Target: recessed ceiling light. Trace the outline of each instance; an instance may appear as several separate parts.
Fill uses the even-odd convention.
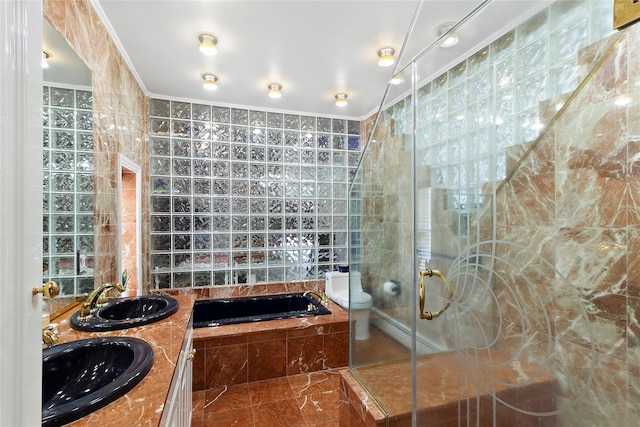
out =
[[[379,57],[378,65],[382,67],[387,67],[393,65],[395,61],[393,57],[395,53],[395,48],[391,47],[384,47],[379,49],[377,53]]]
[[[340,93],[336,95],[335,96],[335,100],[336,98],[335,105],[339,107],[343,107],[347,105],[347,94],[345,93]]]
[[[440,46],[444,48],[454,47],[459,41],[459,36],[455,33],[451,33],[441,41]],[[453,28],[455,24],[453,23],[447,23],[442,25],[437,29],[436,34],[438,38],[449,32]]]
[[[268,85],[269,91],[268,93],[269,97],[274,98],[281,98],[282,95],[281,92],[283,86],[281,84],[277,83],[269,83]]]
[[[203,80],[204,80],[203,85],[204,88],[210,90],[214,90],[218,89],[217,83],[218,79],[215,75],[208,73],[204,73],[200,75]]]
[[[42,53],[42,59],[41,64],[42,68],[49,68],[48,59],[50,59],[52,56],[53,55],[49,52],[45,50],[43,50]]]
[[[217,54],[217,50],[216,46],[218,42],[218,40],[213,34],[205,32],[197,33],[197,37],[200,42],[199,50],[203,53],[209,55],[213,55]]]

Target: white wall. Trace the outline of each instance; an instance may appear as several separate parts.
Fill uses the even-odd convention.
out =
[[[32,297],[31,292],[32,287],[41,285],[42,221],[42,122],[41,114],[42,94],[42,70],[40,66],[42,43],[42,7],[40,1],[26,0],[0,0],[0,283],[0,426],[40,426],[41,412],[41,369],[40,296]]]

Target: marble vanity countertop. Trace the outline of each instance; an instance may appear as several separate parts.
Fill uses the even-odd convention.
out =
[[[56,321],[59,337],[58,344],[81,339],[110,336],[133,337],[145,340],[154,350],[154,360],[152,369],[141,382],[128,393],[110,404],[68,425],[73,426],[159,426],[165,402],[187,330],[188,325],[195,300],[193,294],[185,296],[174,296],[179,302],[179,310],[171,316],[155,323],[134,328],[100,333],[90,332],[82,332],[71,329],[69,323],[70,313]]]

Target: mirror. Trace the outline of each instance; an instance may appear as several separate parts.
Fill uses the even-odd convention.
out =
[[[43,24],[43,241],[43,282],[50,280],[57,282],[60,288],[60,295],[52,301],[51,314],[77,300],[79,296],[87,293],[94,289],[93,265],[94,191],[93,156],[93,102],[91,72],[88,68],[45,18]],[[45,59],[49,67],[44,68]],[[45,58],[45,51],[49,57]]]

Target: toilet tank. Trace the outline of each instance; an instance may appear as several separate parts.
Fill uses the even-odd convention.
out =
[[[325,290],[325,294],[331,299],[335,301],[340,295],[348,297],[349,287],[349,272],[341,272],[333,271],[326,273]]]

